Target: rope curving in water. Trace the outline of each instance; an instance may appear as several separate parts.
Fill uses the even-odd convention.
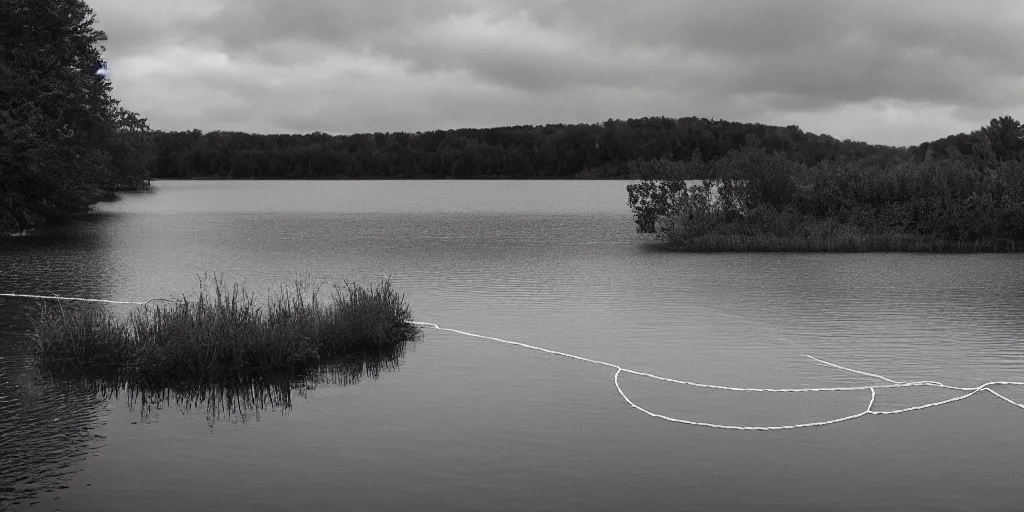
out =
[[[846,367],[808,355],[804,356],[818,363],[840,370],[884,381],[886,384],[859,386],[808,388],[750,388],[712,385],[669,378],[630,369],[611,363],[514,341],[442,327],[434,323],[422,322],[409,322],[412,324],[515,346],[615,369],[613,380],[619,394],[631,407],[655,418],[675,423],[726,430],[753,431],[773,431],[832,425],[871,415],[893,415],[936,407],[963,400],[983,391],[989,392],[1004,401],[1024,410],[1024,405],[1013,400],[994,390],[992,386],[1024,386],[1024,382],[1006,381],[991,381],[975,387],[963,387],[947,385],[936,381],[919,381],[901,382],[883,376]],[[796,393],[862,391],[871,392],[866,409],[844,417],[814,422],[774,426],[754,426],[719,424],[678,418],[656,413],[642,407],[629,398],[620,384],[620,376],[624,373],[671,383],[700,388],[752,393]],[[944,400],[890,411],[873,410],[878,389],[907,388],[908,387],[931,387],[961,392],[958,396]]]
[[[726,430],[751,431],[773,431],[832,425],[872,415],[894,415],[941,406],[966,399],[985,390],[1013,406],[1024,409],[1024,405],[1013,400],[996,391],[993,386],[1013,386],[1024,387],[1024,382],[1010,381],[992,381],[973,387],[952,386],[936,381],[897,381],[881,375],[854,369],[805,354],[806,357],[820,364],[847,372],[883,381],[886,384],[836,387],[802,388],[750,388],[715,385],[679,380],[630,369],[611,363],[519,342],[439,326],[435,323],[410,321],[411,324],[523,348],[614,369],[613,381],[618,392],[629,406],[646,414],[651,417],[675,423]],[[829,420],[777,426],[755,426],[720,424],[690,420],[656,413],[642,407],[629,398],[621,386],[620,377],[624,373],[665,382],[698,388],[747,393],[816,393],[865,391],[870,393],[866,408],[860,412]],[[897,410],[881,411],[873,409],[879,389],[909,388],[911,387],[928,387],[960,392],[956,397]],[[0,297],[27,298],[32,299],[74,301],[115,304],[145,305],[152,302],[161,301],[176,302],[169,299],[151,299],[147,301],[120,301],[71,297],[0,293]]]

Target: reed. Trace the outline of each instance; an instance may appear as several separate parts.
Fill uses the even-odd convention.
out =
[[[262,306],[254,294],[237,284],[229,286],[217,277],[204,277],[197,292],[172,303],[140,306],[121,319],[99,306],[46,305],[35,324],[31,342],[36,361],[44,370],[99,376],[150,386],[181,382],[232,382],[273,375],[299,375],[321,364],[368,352],[391,350],[415,338],[419,330],[408,322],[413,319],[409,306],[388,280],[369,287],[353,284],[333,285],[331,293],[323,299],[320,288],[302,280],[269,294]]]

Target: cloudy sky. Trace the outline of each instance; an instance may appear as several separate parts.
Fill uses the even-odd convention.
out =
[[[951,0],[943,2],[899,0],[339,0],[86,0],[96,11],[99,28],[107,32],[106,54],[116,97],[149,120],[153,129],[235,130],[264,133],[413,131],[526,124],[598,122],[611,118],[696,116],[780,125],[797,124],[807,131],[877,143],[907,145],[975,129],[997,115],[1024,116],[1024,2],[1017,0]]]

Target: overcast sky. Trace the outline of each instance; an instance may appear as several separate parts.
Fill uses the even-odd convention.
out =
[[[108,32],[107,54],[115,96],[158,129],[236,130],[263,133],[414,131],[527,124],[600,122],[610,118],[695,116],[779,125],[796,124],[808,131],[875,143],[907,145],[975,129],[999,114],[1024,118],[1024,3],[1019,0],[894,1],[878,0],[632,0],[86,0],[96,11],[99,28]]]

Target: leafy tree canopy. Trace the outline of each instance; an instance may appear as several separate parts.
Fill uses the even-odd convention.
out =
[[[139,188],[148,185],[146,154],[151,153],[145,120],[121,107],[111,96],[111,83],[95,73],[96,63],[100,61],[106,35],[94,27],[95,14],[82,0],[1,0],[0,5],[0,232],[17,231],[31,227],[40,221],[83,210],[102,197],[105,190]]]

